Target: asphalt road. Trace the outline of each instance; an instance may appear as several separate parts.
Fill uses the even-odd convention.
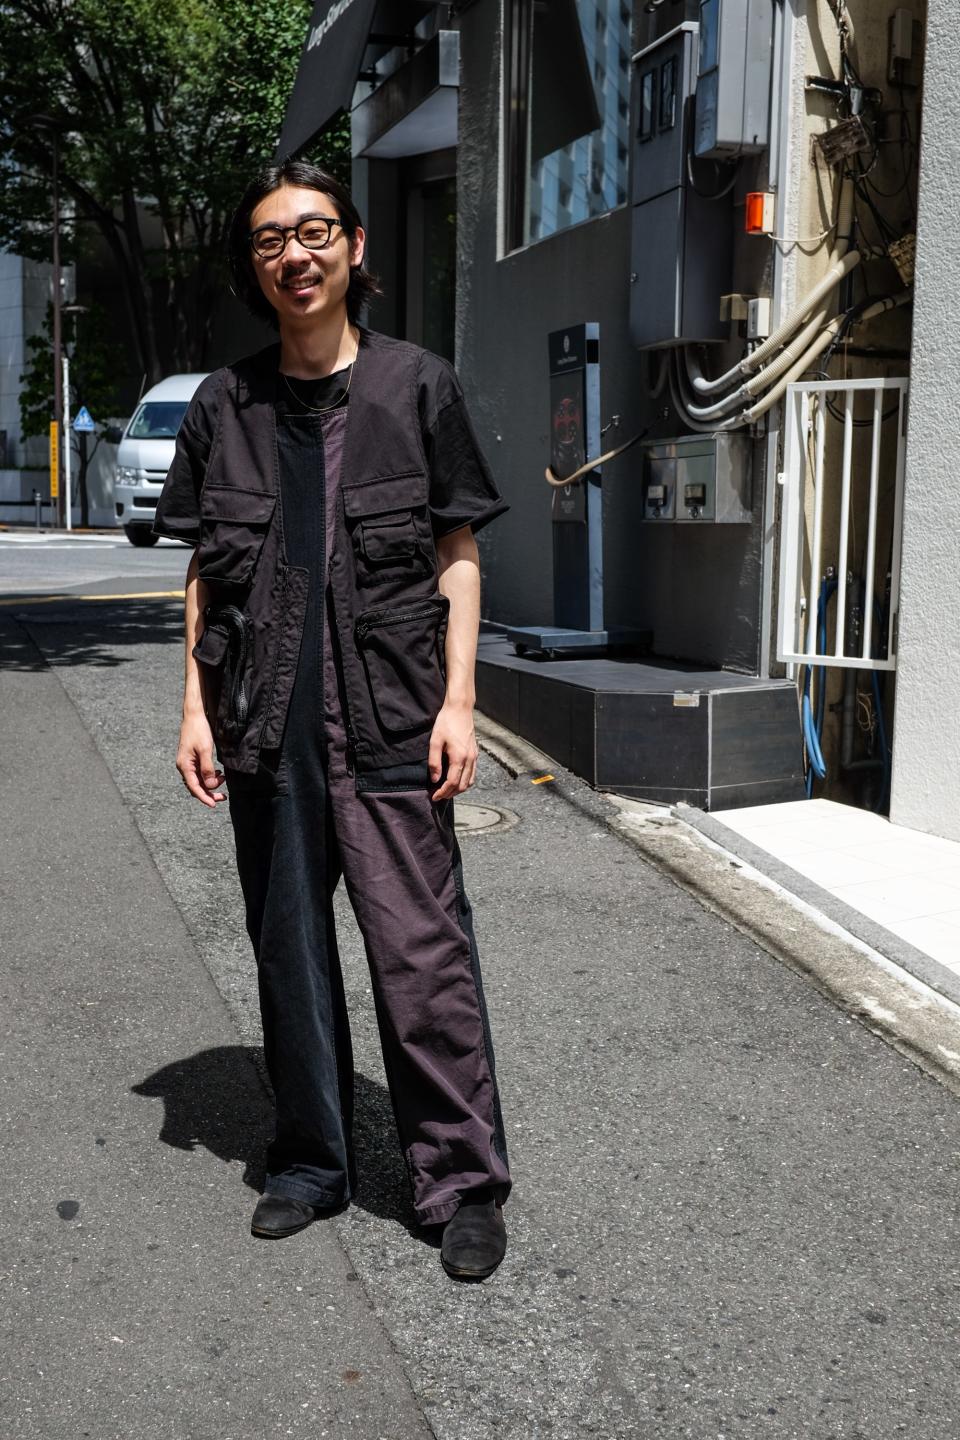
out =
[[[0,597],[28,596],[52,591],[71,593],[109,589],[119,579],[123,592],[181,589],[190,551],[182,544],[163,538],[150,548],[132,547],[122,531],[72,533],[7,528],[0,530]]]
[[[936,1440],[957,1432],[960,1276],[957,1241],[960,1111],[954,1097],[646,863],[607,824],[608,804],[567,775],[537,786],[484,758],[476,800],[513,809],[519,825],[462,841],[489,1002],[515,1186],[506,1211],[511,1246],[500,1272],[482,1287],[453,1285],[413,1227],[383,1079],[365,959],[346,902],[340,901],[341,946],[355,1037],[362,1195],[340,1216],[272,1246],[247,1237],[267,1116],[255,1078],[259,1039],[256,992],[233,869],[228,815],[203,812],[183,792],[173,769],[181,664],[178,606],[161,600],[4,605],[0,699],[4,726],[3,873],[15,881],[4,903],[2,1105],[7,1200],[2,1213],[5,1336],[0,1345],[0,1421],[17,1438],[76,1436],[230,1440],[259,1434],[483,1440],[788,1437]],[[112,572],[75,582],[120,595],[135,586],[116,549]]]

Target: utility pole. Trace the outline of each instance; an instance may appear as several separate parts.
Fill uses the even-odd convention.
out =
[[[23,122],[50,136],[52,163],[51,167],[53,219],[52,254],[52,277],[54,396],[54,413],[50,435],[50,476],[53,525],[60,523],[63,513],[62,461],[64,440],[63,430],[62,333],[62,294],[59,167],[60,161],[60,138],[70,127],[71,117],[66,115],[41,113],[24,115]]]
[[[64,444],[63,427],[63,377],[62,370],[63,356],[62,347],[60,227],[59,180],[59,137],[56,125],[51,125],[52,145],[53,237],[53,312],[54,420],[57,438],[55,469],[51,477],[56,480],[57,502],[54,508],[55,524],[61,523],[63,511],[63,487],[60,481],[62,466],[61,458]]]

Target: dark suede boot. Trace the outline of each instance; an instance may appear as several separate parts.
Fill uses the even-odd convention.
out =
[[[506,1250],[507,1236],[501,1208],[487,1189],[465,1193],[457,1210],[444,1227],[441,1246],[441,1261],[446,1272],[453,1277],[461,1279],[483,1279],[490,1275],[502,1261]]]

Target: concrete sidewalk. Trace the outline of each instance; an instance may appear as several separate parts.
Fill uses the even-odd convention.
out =
[[[124,799],[55,675],[26,640],[6,628],[2,656],[3,958],[0,1129],[5,1180],[0,1226],[4,1300],[0,1320],[0,1433],[15,1440],[239,1440],[243,1437],[346,1435],[402,1439],[430,1435],[398,1360],[333,1229],[321,1227],[278,1246],[252,1240],[247,1229],[270,1107],[255,1066],[194,947]]]
[[[960,840],[949,840],[892,823],[886,816],[827,800],[815,800],[713,813],[711,833],[737,853],[776,869],[786,883],[865,940],[960,1003]]]
[[[454,1286],[415,1232],[384,1084],[363,949],[342,896],[337,915],[355,1047],[361,1187],[355,1206],[285,1243],[256,1246],[245,1233],[253,1203],[242,1161],[257,1162],[265,1132],[261,1092],[241,1089],[222,1052],[258,1046],[256,983],[239,909],[228,816],[199,812],[172,771],[183,654],[177,606],[145,599],[137,610],[111,604],[43,606],[0,622],[38,645],[49,671],[26,643],[1,675],[6,735],[15,735],[3,868],[29,887],[11,908],[4,1108],[18,1123],[3,1251],[22,1277],[7,1291],[2,1434],[244,1438],[285,1432],[366,1440],[431,1432],[439,1440],[675,1440],[889,1440],[953,1434],[960,1395],[960,1269],[956,1214],[960,1113],[955,1096],[880,1039],[867,1007],[834,1003],[809,982],[835,939],[766,890],[768,910],[751,910],[757,886],[684,824],[631,819],[561,770],[543,785],[484,756],[475,801],[515,812],[514,827],[463,837],[467,883],[474,903],[515,1184],[506,1213],[511,1243],[504,1266],[483,1286]],[[54,877],[53,851],[69,860],[70,875]]]

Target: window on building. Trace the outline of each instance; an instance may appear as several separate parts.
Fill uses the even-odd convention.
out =
[[[506,249],[514,249],[612,209],[627,201],[629,139],[630,11],[620,0],[504,0],[507,207]],[[651,121],[654,98],[651,74]]]

